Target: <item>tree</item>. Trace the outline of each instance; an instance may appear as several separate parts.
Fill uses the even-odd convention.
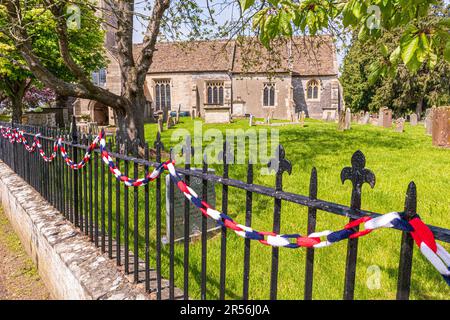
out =
[[[386,74],[397,68],[402,63],[413,73],[418,71],[424,61],[428,61],[431,67],[436,66],[437,62],[444,59],[450,62],[450,18],[446,15],[435,15],[432,10],[434,6],[439,5],[443,1],[431,0],[345,0],[340,1],[326,0],[306,0],[302,1],[290,0],[270,0],[266,1],[248,0],[241,0],[242,10],[247,11],[256,11],[253,20],[253,26],[259,33],[259,37],[262,43],[269,47],[271,39],[281,36],[291,36],[297,32],[314,34],[333,28],[336,21],[342,22],[343,26],[358,34],[359,39],[366,39],[370,37],[378,38],[388,31],[401,27],[402,33],[393,50],[388,52],[391,63],[389,67],[385,69]]]
[[[42,86],[36,78],[26,60],[12,38],[4,31],[8,26],[8,16],[4,9],[0,8],[0,89],[8,98],[11,105],[13,122],[20,123],[23,109],[23,101],[28,89]],[[28,7],[23,9],[22,16],[23,21],[27,26],[28,42],[33,53],[41,58],[42,66],[60,78],[69,82],[75,80],[74,76],[60,58],[58,43],[58,38],[55,32],[56,24],[49,11],[33,6],[33,1],[28,1]],[[105,65],[103,45],[103,32],[99,25],[100,21],[91,10],[83,12],[83,24],[80,29],[68,31],[71,49],[79,64],[89,73]]]
[[[117,95],[93,84],[90,80],[89,73],[76,61],[76,57],[71,49],[66,21],[69,16],[66,11],[69,0],[36,0],[36,6],[50,13],[56,25],[55,33],[58,38],[60,59],[75,77],[75,81],[66,81],[46,67],[41,56],[33,51],[28,32],[29,26],[23,18],[25,0],[0,0],[7,10],[8,24],[4,31],[20,51],[32,73],[42,82],[53,89],[59,94],[98,101],[112,108],[116,114],[119,136],[138,145],[144,141],[143,112],[145,104],[144,81],[152,60],[156,42],[164,28],[191,26],[191,35],[198,36],[202,31],[201,26],[205,19],[202,19],[198,4],[191,0],[179,1],[155,0],[149,6],[150,12],[143,42],[138,51],[133,53],[133,32],[134,16],[141,17],[135,12],[134,0],[108,0],[100,1],[107,4],[106,8],[95,6],[88,0],[77,0],[69,2],[87,10],[102,10],[113,16],[117,21],[116,31],[117,55],[121,71],[122,85],[121,95]],[[252,25],[262,44],[269,48],[272,39],[280,37],[288,37],[297,32],[315,34],[341,21],[345,27],[358,29],[361,37],[370,35],[379,36],[382,29],[391,29],[397,26],[407,26],[399,51],[394,57],[402,57],[406,65],[412,70],[422,59],[445,56],[450,59],[450,45],[448,45],[448,18],[427,27],[417,26],[422,18],[427,15],[434,0],[350,0],[346,1],[318,0],[299,1],[295,0],[240,0],[242,12],[237,21],[225,22],[225,27],[220,29],[221,34],[231,36],[244,33]],[[177,35],[180,29],[171,29],[172,34]],[[381,20],[377,16],[377,11],[373,8],[379,8]],[[209,16],[213,12],[207,2]],[[230,31],[231,27],[236,27],[236,33]],[[226,3],[236,3],[236,1],[222,1]]]
[[[450,91],[449,73],[450,65],[446,60],[438,60],[434,66],[424,60],[417,71],[412,73],[407,70],[407,66],[401,63],[395,68],[391,68],[390,52],[395,49],[404,31],[400,27],[390,31],[385,31],[380,38],[363,41],[354,36],[350,49],[345,57],[340,80],[344,88],[344,98],[348,106],[353,110],[365,110],[376,111],[383,106],[390,106],[398,115],[414,111],[420,115],[424,107],[448,102]],[[424,19],[424,23],[436,16],[447,16],[448,8],[443,5],[433,7],[431,16]],[[380,78],[380,73],[385,76]]]
[[[144,82],[146,74],[151,63],[157,37],[159,33],[162,16],[169,6],[170,0],[157,0],[154,5],[153,10],[141,50],[134,60],[132,46],[134,5],[133,1],[106,1],[117,19],[117,55],[120,65],[122,80],[122,95],[117,95],[92,83],[89,71],[80,62],[73,47],[73,37],[82,36],[79,32],[71,32],[67,25],[67,19],[72,16],[67,13],[67,7],[70,3],[65,0],[36,0],[34,6],[49,17],[54,26],[52,31],[56,38],[58,56],[57,60],[61,62],[73,77],[72,81],[67,81],[61,74],[50,69],[46,63],[46,58],[36,51],[33,45],[33,36],[30,32],[31,25],[37,25],[26,18],[26,3],[21,0],[0,1],[6,10],[7,24],[2,30],[14,44],[26,62],[31,72],[45,85],[53,89],[57,94],[98,101],[114,109],[118,121],[119,133],[128,140],[139,143],[144,141],[143,122],[142,113],[145,105]],[[92,17],[97,8],[89,1],[76,1],[77,6]],[[82,13],[81,18],[82,29],[88,21]],[[96,27],[100,27],[100,21],[93,21]],[[38,35],[37,39],[40,44],[42,38]]]

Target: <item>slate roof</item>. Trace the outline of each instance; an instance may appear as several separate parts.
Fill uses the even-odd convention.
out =
[[[153,57],[153,61],[148,73],[203,72],[226,72],[231,71],[235,73],[270,73],[291,72],[295,75],[338,75],[335,47],[332,36],[320,36],[310,37],[304,36],[296,37],[289,41],[284,41],[272,47],[276,48],[270,52],[259,44],[254,38],[246,38],[242,41],[231,40],[227,41],[221,40],[182,42],[159,42],[156,46],[157,50]],[[134,54],[138,54],[141,44],[134,44]]]

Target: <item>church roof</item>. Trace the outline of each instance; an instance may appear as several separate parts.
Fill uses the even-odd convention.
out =
[[[233,40],[227,41],[223,40],[178,42],[158,42],[149,73],[202,72],[223,72],[244,73],[270,73],[291,72],[295,75],[338,75],[335,47],[332,36],[305,37],[295,37],[290,40],[286,40],[274,45],[272,51],[267,50],[253,38],[245,38],[241,41]],[[139,54],[139,50],[142,44],[135,44],[134,51],[135,55]]]

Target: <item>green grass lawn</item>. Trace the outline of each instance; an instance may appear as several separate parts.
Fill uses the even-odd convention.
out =
[[[305,127],[294,125],[272,127],[280,132],[280,141],[286,151],[286,158],[290,160],[293,166],[291,175],[284,174],[283,187],[285,191],[307,195],[311,168],[316,167],[318,171],[318,198],[349,206],[351,195],[351,184],[348,180],[343,186],[339,179],[342,167],[349,166],[352,154],[359,149],[366,155],[366,167],[376,174],[376,184],[374,190],[367,185],[363,186],[362,209],[383,213],[403,210],[406,190],[409,182],[413,181],[417,184],[418,198],[418,212],[426,223],[450,229],[449,215],[450,209],[450,150],[436,148],[431,145],[431,137],[425,135],[423,126],[411,127],[407,125],[403,134],[375,126],[353,124],[351,131],[337,132],[337,124],[311,120],[307,120]],[[355,299],[395,299],[401,232],[384,228],[360,239],[356,281]],[[347,242],[343,241],[330,247],[316,250],[313,292],[313,299],[342,299]],[[278,291],[278,299],[302,299],[304,286],[305,249],[293,249],[280,248]],[[449,299],[450,290],[437,272],[415,248],[414,255],[411,294],[411,299]],[[252,242],[251,249],[250,284],[250,299],[268,299],[270,292],[271,249],[257,242]],[[226,299],[238,299],[242,298],[244,240],[232,232],[227,233]],[[212,299],[219,298],[220,236],[216,236],[207,241],[207,298]],[[281,217],[281,232],[307,234],[307,208],[283,201]],[[253,210],[252,227],[259,231],[271,231],[273,222],[273,199],[255,194],[253,200]],[[189,297],[200,298],[201,264],[201,244],[198,240],[190,245],[190,286]],[[229,188],[228,214],[239,223],[245,223],[245,191]],[[348,222],[348,218],[318,211],[317,231],[341,229]],[[153,182],[149,187],[151,256],[151,267],[155,269],[155,190]],[[144,258],[144,188],[137,188],[139,203],[138,213],[139,255]],[[190,118],[181,118],[181,123],[172,129],[163,131],[162,140],[167,150],[180,141],[171,141],[171,136],[181,127],[193,133],[194,123]],[[175,244],[175,285],[183,288],[183,243]],[[134,224],[133,219],[134,189],[130,188],[128,193],[129,209],[129,230],[130,250],[134,250],[133,241]],[[264,166],[258,163],[255,167],[254,183],[274,187],[275,175],[261,175],[259,169]],[[214,128],[224,132],[228,129],[248,129],[248,120],[240,120],[228,125],[203,125],[204,130]],[[246,165],[234,164],[230,166],[230,177],[242,180],[246,180]],[[169,263],[169,245],[162,245],[162,276],[168,279]],[[156,136],[157,128],[156,124],[147,124],[146,129],[146,140],[152,143]],[[375,289],[367,284],[374,281],[374,268],[380,270],[380,287]],[[163,178],[162,221],[163,236],[165,232],[165,184]],[[124,220],[124,187],[121,183],[121,224]],[[216,189],[218,210],[221,206],[222,186],[217,185]],[[211,165],[219,176],[223,171],[221,165]],[[112,204],[113,218],[115,214],[114,178]],[[133,167],[129,165],[129,175],[133,177]],[[99,210],[103,201],[99,193]],[[257,130],[269,128],[258,125]],[[125,169],[122,161],[119,169]],[[123,227],[120,235],[123,243]],[[449,251],[450,245],[443,244]]]
[[[317,167],[319,185],[318,198],[349,205],[352,185],[348,180],[343,186],[340,181],[341,168],[349,166],[352,154],[359,149],[366,155],[366,166],[376,174],[376,184],[373,190],[367,185],[363,186],[362,209],[383,213],[403,210],[406,189],[410,181],[416,182],[418,194],[418,212],[426,223],[450,229],[449,215],[450,211],[450,150],[432,147],[431,137],[425,135],[423,126],[412,127],[407,124],[403,134],[375,126],[353,124],[351,131],[337,132],[336,124],[309,120],[303,129],[298,124],[274,128],[280,130],[280,141],[286,151],[286,158],[291,160],[293,167],[291,176],[285,174],[283,186],[286,191],[307,195],[311,167]],[[395,299],[396,284],[401,235],[399,231],[386,229],[375,232],[360,240],[355,299]],[[317,299],[341,299],[343,292],[346,246],[345,241],[328,248],[316,250],[313,297]],[[303,298],[305,258],[305,249],[292,250],[280,248],[279,299],[299,299]],[[449,299],[450,289],[432,267],[416,249],[414,253],[411,299]],[[256,242],[251,245],[250,299],[264,299],[269,297],[271,258],[271,249]],[[242,282],[244,241],[230,231],[227,240],[227,298],[240,298],[242,293]],[[281,233],[305,233],[307,226],[307,208],[283,202],[281,218]],[[220,238],[216,237],[208,241],[208,296],[213,299],[219,295]],[[272,230],[273,199],[255,195],[254,200],[252,226],[257,230]],[[200,264],[201,243],[193,243],[191,247],[191,275],[190,295],[194,298],[199,298]],[[245,191],[231,189],[229,199],[229,214],[238,222],[245,223]],[[346,218],[323,212],[318,212],[317,230],[334,230],[342,227],[347,222]],[[173,129],[164,131],[161,138],[167,148],[175,144],[170,138],[175,128],[185,128],[193,132],[193,120],[183,117],[181,123]],[[240,120],[228,125],[203,125],[203,129],[216,128],[224,132],[228,128],[248,130],[248,120]],[[182,287],[182,245],[176,245],[176,284]],[[372,266],[378,266],[381,272],[381,285],[379,289],[369,289],[367,283],[373,277]],[[231,165],[230,176],[237,179],[246,180],[246,165]],[[255,184],[274,186],[274,176],[261,175],[255,169]],[[156,125],[146,125],[146,139],[151,142],[156,135]],[[217,187],[217,203],[220,208],[221,187]],[[221,166],[215,165],[217,175],[222,173]],[[449,245],[443,244],[449,250]]]

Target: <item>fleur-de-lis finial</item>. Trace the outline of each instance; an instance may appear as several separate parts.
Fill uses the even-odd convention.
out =
[[[361,188],[364,183],[368,183],[372,188],[374,187],[376,182],[374,173],[370,170],[365,168],[365,157],[363,153],[358,150],[353,155],[351,161],[352,167],[345,167],[341,172],[341,181],[344,185],[344,181],[348,180],[352,181],[353,186],[352,199],[352,207],[360,208],[361,199]]]
[[[372,188],[375,186],[375,177],[374,173],[370,170],[365,168],[365,157],[363,153],[358,150],[353,155],[351,161],[352,167],[345,167],[341,172],[341,180],[343,184],[347,180],[351,180],[355,187],[360,186],[367,182]]]
[[[292,171],[292,165],[290,161],[286,159],[285,158],[285,151],[282,145],[279,145],[277,149],[277,157],[271,159],[268,163],[269,172],[270,171],[274,170],[277,174],[281,174],[285,172],[286,172],[290,175]]]

